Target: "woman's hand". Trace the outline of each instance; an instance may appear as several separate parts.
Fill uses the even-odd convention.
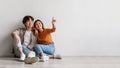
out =
[[[53,18],[55,17],[52,17],[52,28],[56,28],[55,24],[56,22],[57,21]]]
[[[55,18],[53,16],[52,18],[52,24],[54,25],[56,22]]]
[[[35,30],[35,36],[38,36],[38,30]]]

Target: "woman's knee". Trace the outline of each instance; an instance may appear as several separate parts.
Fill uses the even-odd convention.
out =
[[[36,52],[39,53],[37,52],[42,52],[41,46],[39,44],[35,44],[34,47]]]
[[[50,53],[52,56],[55,52],[55,50],[51,50]]]

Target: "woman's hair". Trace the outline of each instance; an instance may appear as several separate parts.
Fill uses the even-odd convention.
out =
[[[38,19],[36,21],[35,19],[34,26],[35,27],[37,26],[35,26],[38,21],[42,24],[42,28],[44,29],[44,25],[42,21]]]
[[[23,21],[23,25],[24,24],[29,20],[31,19],[33,22],[34,18],[32,16],[28,15],[24,17],[22,23]]]

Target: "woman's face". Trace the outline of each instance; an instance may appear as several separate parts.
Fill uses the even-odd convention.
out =
[[[37,21],[35,25],[36,28],[38,29],[42,29],[42,25],[40,21]]]

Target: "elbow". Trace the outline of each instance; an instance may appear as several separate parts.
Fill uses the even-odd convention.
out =
[[[12,38],[14,38],[16,35],[16,33],[14,32],[11,33]]]
[[[12,39],[14,37],[14,33],[15,32],[11,33]]]
[[[53,32],[57,31],[56,30],[56,28],[53,28]]]

